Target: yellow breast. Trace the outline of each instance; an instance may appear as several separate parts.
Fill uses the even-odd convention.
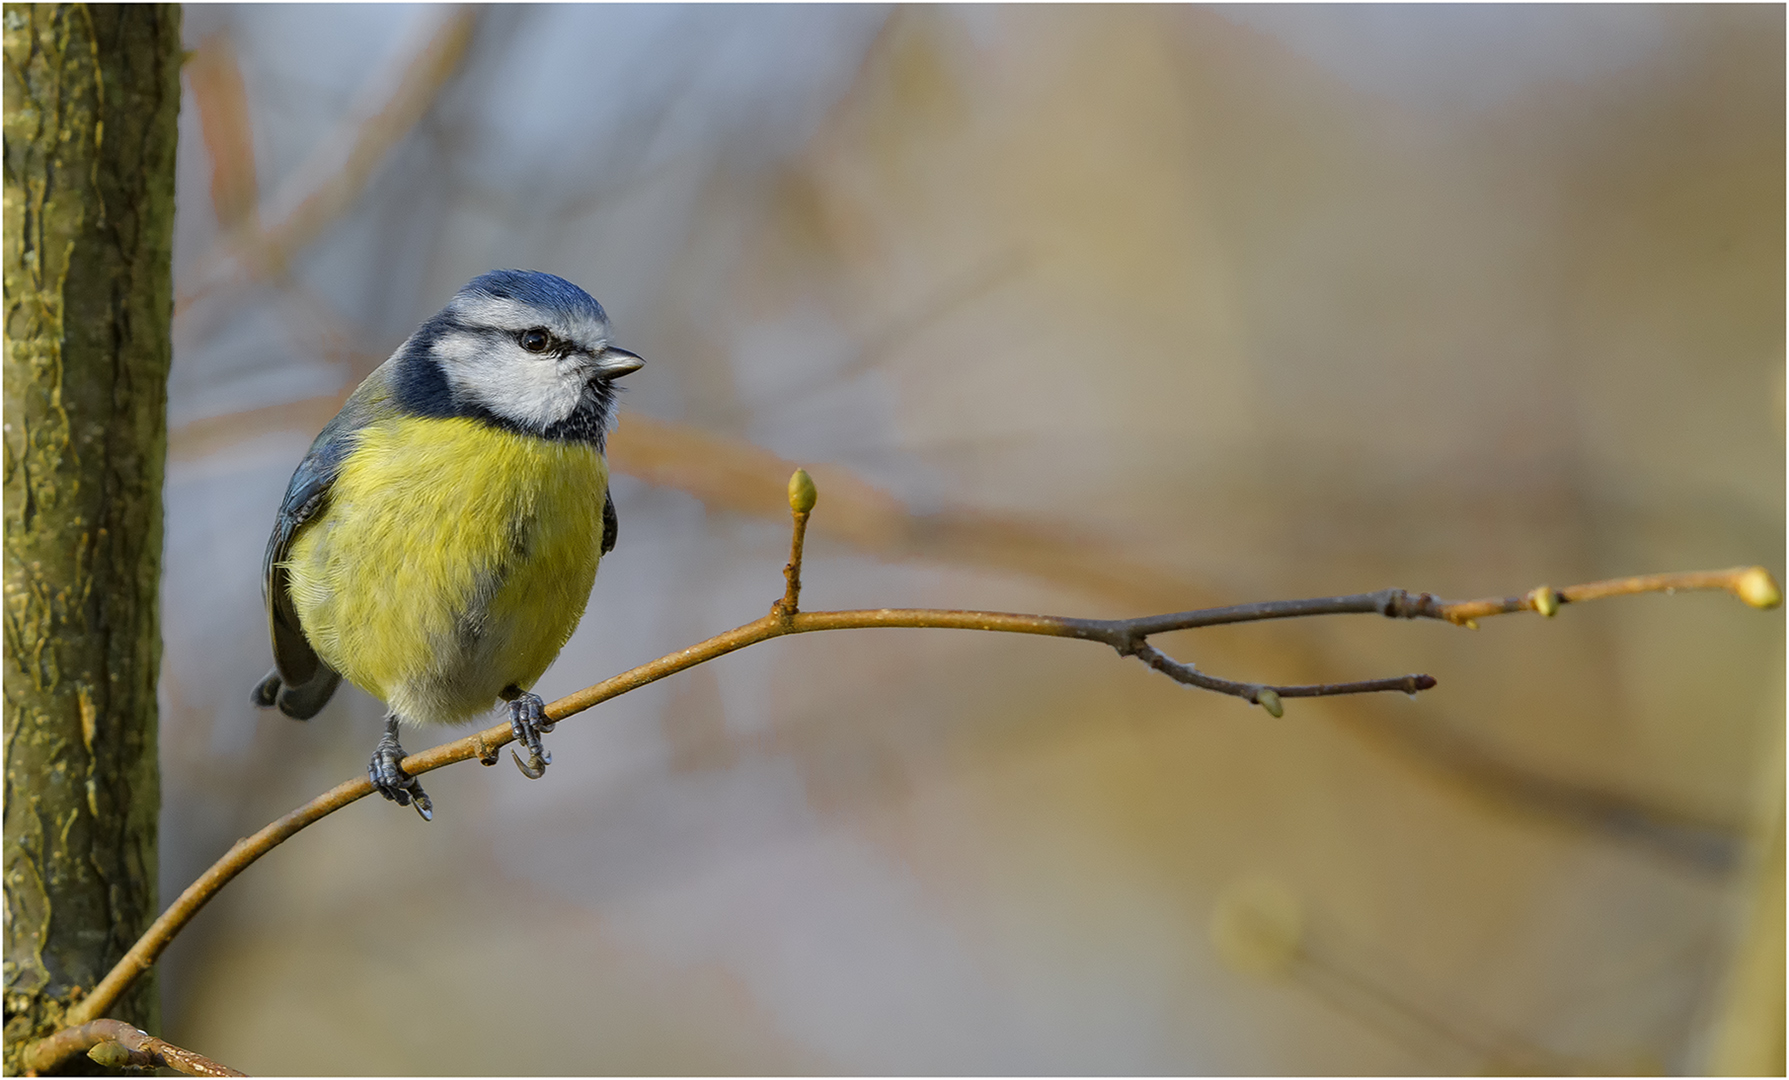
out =
[[[464,721],[491,707],[506,686],[531,689],[574,630],[586,605],[600,556],[607,464],[594,447],[512,434],[469,419],[400,418],[363,429],[331,488],[326,509],[300,532],[289,554],[290,591],[306,635],[318,655],[352,682],[380,698],[404,719],[421,722]]]

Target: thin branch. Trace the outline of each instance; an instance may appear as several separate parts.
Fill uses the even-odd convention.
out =
[[[1125,621],[1141,636],[1171,631],[1235,623],[1332,614],[1377,613],[1393,618],[1435,618],[1475,629],[1477,619],[1529,610],[1551,618],[1565,604],[1618,596],[1698,590],[1726,590],[1757,609],[1770,609],[1781,603],[1781,593],[1774,579],[1760,566],[1710,571],[1693,571],[1619,578],[1556,589],[1544,585],[1519,596],[1458,601],[1446,601],[1426,592],[1413,595],[1401,589],[1306,600],[1264,602],[1147,617]]]
[[[1439,602],[1438,617],[1476,629],[1475,619],[1519,611],[1535,611],[1549,618],[1554,616],[1561,605],[1617,596],[1697,590],[1722,590],[1730,592],[1751,606],[1762,610],[1777,607],[1782,601],[1780,587],[1766,570],[1755,566],[1713,571],[1697,571],[1625,577],[1556,589],[1543,585],[1521,596],[1454,602]]]
[[[247,1075],[144,1032],[127,1023],[114,1019],[99,1019],[60,1031],[30,1047],[23,1059],[28,1075],[36,1075],[75,1055],[83,1053],[104,1067],[143,1069],[166,1068],[191,1076],[218,1077],[241,1077]]]
[[[1281,697],[1335,696],[1388,691],[1400,691],[1411,695],[1436,686],[1436,679],[1427,675],[1414,675],[1356,682],[1278,686],[1237,682],[1200,673],[1193,665],[1175,661],[1144,641],[1132,647],[1131,653],[1152,668],[1181,683],[1235,696],[1263,707],[1276,718],[1282,715]]]
[[[1281,698],[1329,696],[1395,691],[1413,694],[1437,685],[1432,676],[1417,674],[1357,682],[1283,686],[1238,682],[1205,674],[1160,652],[1146,640],[1156,634],[1218,625],[1332,614],[1379,614],[1393,618],[1430,618],[1475,628],[1475,619],[1526,610],[1552,617],[1561,604],[1614,596],[1698,589],[1725,589],[1760,610],[1781,603],[1779,586],[1761,566],[1616,579],[1559,589],[1543,586],[1520,596],[1454,602],[1396,589],[1334,597],[1246,604],[1129,619],[1104,620],[1017,613],[932,609],[882,609],[800,612],[798,607],[805,527],[816,498],[812,480],[800,469],[787,486],[793,525],[786,591],[766,616],[622,673],[546,705],[546,715],[554,724],[603,702],[721,656],[777,637],[832,630],[882,628],[942,628],[1061,637],[1103,643],[1182,683],[1238,697],[1281,716]],[[178,897],[85,999],[72,1006],[65,1017],[73,1025],[84,1025],[109,1008],[223,886],[271,849],[310,824],[374,792],[370,780],[363,775],[334,788],[237,843]],[[507,722],[405,758],[401,768],[414,777],[469,758],[494,765],[499,749],[515,739]],[[69,1030],[36,1043],[28,1052],[47,1069],[74,1051]]]

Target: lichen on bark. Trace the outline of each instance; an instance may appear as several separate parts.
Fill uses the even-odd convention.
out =
[[[158,601],[170,340],[173,183],[181,49],[176,5],[5,5],[4,12],[5,106],[4,247],[5,329],[3,459],[4,490],[5,1026],[7,1072],[23,1042],[54,1029],[68,1004],[96,983],[156,915]],[[121,1002],[114,1016],[154,1029],[155,987],[146,978]]]

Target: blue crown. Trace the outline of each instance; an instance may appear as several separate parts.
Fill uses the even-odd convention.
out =
[[[598,302],[578,286],[560,277],[543,272],[508,269],[491,271],[476,278],[462,289],[461,293],[481,293],[496,298],[514,300],[541,309],[583,315],[607,323],[607,316]]]

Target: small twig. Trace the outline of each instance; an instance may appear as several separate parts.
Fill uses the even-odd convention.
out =
[[[1782,602],[1780,587],[1763,567],[1752,566],[1715,571],[1698,571],[1626,577],[1555,589],[1543,585],[1522,596],[1439,603],[1436,616],[1474,629],[1477,618],[1520,611],[1535,611],[1547,617],[1554,616],[1561,605],[1617,596],[1697,590],[1726,590],[1757,609],[1772,609]]]
[[[1219,625],[1331,614],[1380,614],[1391,618],[1443,620],[1474,628],[1476,618],[1527,610],[1552,616],[1560,604],[1613,596],[1697,589],[1723,589],[1759,609],[1776,607],[1782,600],[1776,581],[1761,567],[1631,577],[1557,589],[1544,586],[1517,597],[1452,602],[1399,589],[1316,599],[1254,603],[1127,619],[1103,620],[1016,613],[930,609],[884,609],[802,612],[798,608],[805,527],[815,501],[814,484],[800,469],[788,484],[793,527],[786,591],[766,616],[622,673],[546,705],[546,715],[556,723],[603,702],[718,657],[777,637],[830,630],[905,627],[958,629],[1062,637],[1103,643],[1182,683],[1242,698],[1280,717],[1282,698],[1328,696],[1397,691],[1412,694],[1437,685],[1432,676],[1417,674],[1357,682],[1278,686],[1211,677],[1167,656],[1146,641],[1154,634]],[[67,1019],[77,1026],[106,1011],[212,897],[248,865],[303,828],[374,791],[363,775],[335,787],[241,841],[181,893],[87,997],[68,1010]],[[469,758],[487,761],[515,736],[507,722],[405,758],[400,767],[414,777]],[[47,1069],[66,1056],[48,1048],[64,1046],[72,1028],[38,1042],[26,1052]]]
[[[817,491],[811,478],[805,469],[797,468],[788,483],[788,498],[792,516],[791,553],[789,563],[785,566],[786,590],[784,596],[772,605],[771,616],[786,622],[799,611],[800,575],[806,531],[810,514],[817,501]]]
[[[1277,718],[1283,714],[1279,698],[1331,696],[1390,691],[1400,691],[1411,695],[1436,686],[1436,679],[1427,675],[1413,675],[1355,682],[1274,686],[1237,682],[1203,674],[1191,665],[1175,661],[1144,641],[1136,645],[1130,653],[1152,668],[1181,683],[1235,696],[1261,706]]]
[[[99,1019],[60,1031],[28,1048],[23,1060],[28,1075],[36,1075],[73,1056],[83,1053],[100,1065],[110,1068],[153,1069],[166,1068],[191,1076],[220,1077],[239,1077],[247,1075],[144,1032],[122,1021],[111,1019]]]

